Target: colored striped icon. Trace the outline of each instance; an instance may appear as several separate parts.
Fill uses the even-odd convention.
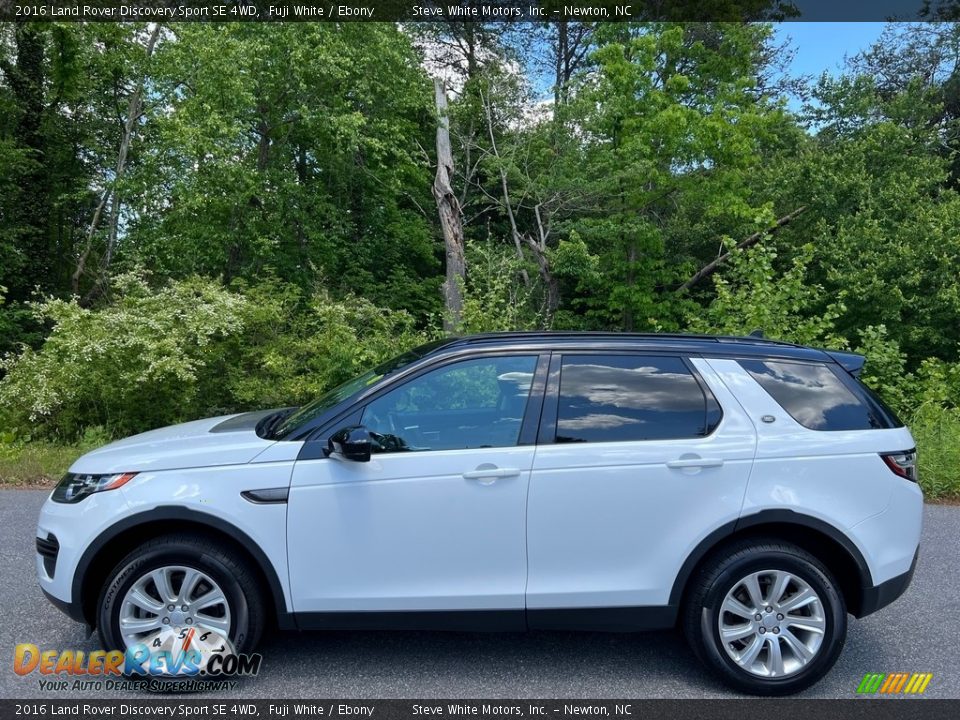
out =
[[[934,675],[930,673],[867,673],[863,678],[856,691],[860,694],[872,694],[876,693],[887,694],[923,694]]]

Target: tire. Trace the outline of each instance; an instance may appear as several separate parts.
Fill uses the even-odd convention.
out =
[[[190,623],[201,633],[204,629],[202,623],[218,621],[227,631],[217,630],[229,640],[235,653],[250,652],[258,642],[265,623],[265,606],[256,573],[247,561],[223,549],[215,540],[194,534],[178,534],[159,537],[146,542],[128,555],[112,570],[98,599],[97,614],[99,634],[104,648],[126,650],[131,644],[129,632],[126,640],[121,628],[121,617],[132,612],[153,620],[155,614],[132,608],[127,595],[135,585],[144,590],[149,602],[159,603],[158,586],[146,578],[162,575],[173,593],[183,592],[188,570],[195,572],[191,597],[196,599],[194,613],[204,597],[215,597],[218,589],[223,600],[190,618]],[[169,615],[166,620],[178,624],[187,622],[182,612],[174,617],[161,609],[157,619]]]
[[[744,693],[767,696],[789,695],[806,689],[823,677],[835,663],[844,645],[847,627],[846,606],[838,585],[827,568],[811,554],[794,545],[771,539],[751,539],[731,544],[711,556],[691,580],[682,612],[683,631],[696,656],[727,686]],[[761,600],[759,612],[746,617],[745,610],[757,610],[757,591]],[[728,641],[721,638],[721,623],[726,632]]]

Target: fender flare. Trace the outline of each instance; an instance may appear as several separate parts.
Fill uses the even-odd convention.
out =
[[[228,536],[248,552],[267,581],[280,629],[294,629],[292,617],[287,610],[286,596],[274,565],[260,547],[242,530],[231,523],[211,514],[179,506],[163,505],[123,518],[102,531],[88,546],[75,567],[71,591],[72,605],[83,612],[83,591],[89,569],[102,550],[113,540],[123,533],[138,526],[159,521],[184,521],[211,528]]]
[[[845,533],[823,520],[788,509],[768,509],[738,518],[719,527],[705,537],[693,550],[681,566],[670,592],[669,603],[673,606],[679,606],[685,589],[695,568],[710,552],[722,542],[740,531],[761,525],[773,524],[807,528],[821,533],[843,547],[857,568],[858,576],[858,586],[864,589],[873,587],[872,574],[861,552]]]

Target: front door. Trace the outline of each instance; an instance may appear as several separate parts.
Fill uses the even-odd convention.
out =
[[[361,421],[380,440],[370,462],[349,461],[339,456],[296,462],[288,503],[288,543],[292,596],[296,613],[357,613],[480,610],[512,611],[522,625],[526,576],[526,498],[535,446],[519,444],[538,357],[530,354],[477,358],[450,362],[427,371],[374,397],[362,410]]]

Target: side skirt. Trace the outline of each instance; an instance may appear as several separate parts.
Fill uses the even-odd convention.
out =
[[[649,607],[574,608],[515,610],[409,611],[311,612],[296,613],[294,617],[298,628],[302,630],[406,630],[492,632],[521,632],[529,630],[561,630],[619,632],[630,632],[669,629],[675,626],[678,613],[677,606]]]
[[[527,609],[527,620],[529,629],[590,631],[601,632],[637,632],[669,629],[675,627],[679,609],[675,606],[631,606],[626,607],[573,608],[553,609]]]

